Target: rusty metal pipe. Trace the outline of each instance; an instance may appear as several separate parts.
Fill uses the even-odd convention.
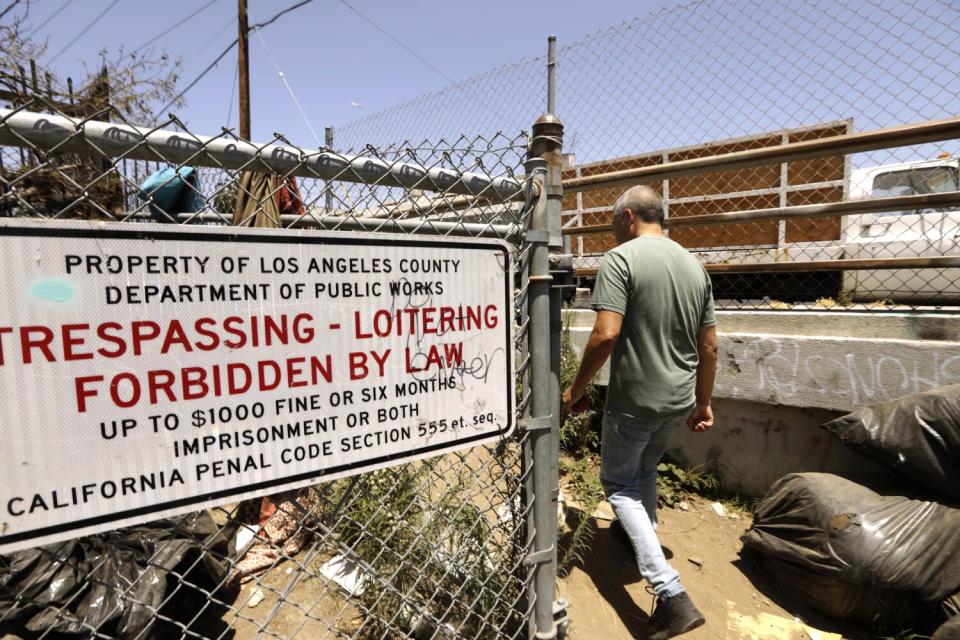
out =
[[[567,179],[563,184],[564,191],[568,193],[604,188],[632,185],[641,182],[716,171],[734,169],[835,155],[842,155],[879,149],[946,140],[960,137],[960,117],[922,123],[784,144],[700,158],[671,162],[650,166]]]
[[[807,261],[760,263],[744,263],[730,264],[716,263],[703,265],[710,274],[803,272],[893,269],[960,268],[960,256],[938,256],[936,257],[890,258],[882,259],[851,259],[820,261]],[[596,277],[599,268],[587,268],[575,270],[575,277]]]
[[[729,223],[738,223],[777,219],[814,218],[917,209],[960,207],[960,191],[947,192],[840,202],[743,211],[672,218],[666,220],[664,226],[671,228]],[[572,236],[597,234],[611,231],[611,224],[564,228],[563,234]]]

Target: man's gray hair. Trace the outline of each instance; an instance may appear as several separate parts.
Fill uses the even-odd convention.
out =
[[[661,196],[651,188],[646,186],[634,186],[623,192],[615,202],[613,213],[615,218],[623,214],[625,209],[629,209],[645,223],[652,223],[663,224],[665,216],[663,200]]]

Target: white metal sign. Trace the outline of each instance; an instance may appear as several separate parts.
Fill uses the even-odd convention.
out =
[[[41,223],[0,221],[0,444],[0,552],[19,549],[419,459],[505,437],[513,426],[512,274],[508,244],[496,241],[420,238],[409,236],[82,223]]]

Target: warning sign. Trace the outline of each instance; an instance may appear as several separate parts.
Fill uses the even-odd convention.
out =
[[[0,222],[0,434],[3,464],[0,474],[0,551],[10,551],[389,466],[505,437],[513,425],[512,279],[509,246],[499,241],[426,239],[369,234],[170,227],[72,222],[48,223]]]

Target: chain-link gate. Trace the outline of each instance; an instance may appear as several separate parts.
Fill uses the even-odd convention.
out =
[[[547,198],[540,196],[545,167],[536,160],[525,169],[530,144],[526,133],[468,137],[434,143],[427,140],[341,151],[302,149],[281,138],[254,146],[226,132],[210,137],[196,136],[175,118],[151,130],[134,127],[112,108],[84,120],[66,118],[38,98],[18,109],[0,111],[0,215],[11,218],[141,223],[147,225],[247,226],[502,239],[511,243],[517,285],[514,306],[516,413],[520,428],[498,443],[204,511],[0,556],[0,632],[20,637],[58,637],[61,632],[91,637],[300,638],[523,638],[538,632],[555,633],[556,477],[552,400],[543,395],[550,371],[549,318],[530,321],[532,289],[541,303],[548,295],[544,253],[537,254],[541,270],[531,277],[531,257],[547,248],[547,237],[527,230]],[[156,177],[150,195],[175,182],[184,190],[173,205],[146,194],[142,184],[150,176]],[[544,362],[539,398],[532,396],[532,361]],[[532,612],[542,610],[539,629]],[[534,332],[544,344],[530,343]]]

